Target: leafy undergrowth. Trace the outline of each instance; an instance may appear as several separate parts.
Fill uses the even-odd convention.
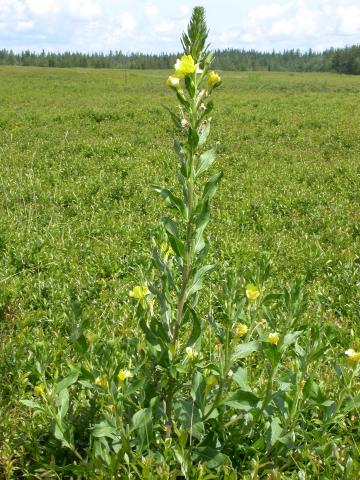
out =
[[[1,67],[2,94],[0,165],[0,245],[1,395],[0,472],[4,478],[175,478],[267,478],[306,479],[355,478],[359,473],[359,373],[343,354],[349,347],[359,351],[359,203],[360,199],[359,78],[327,74],[223,73],[224,84],[213,117],[213,140],[220,142],[217,164],[224,172],[223,184],[213,202],[210,258],[221,266],[207,280],[199,307],[204,333],[196,348],[198,355],[182,357],[184,388],[177,408],[179,423],[174,440],[162,439],[163,424],[154,420],[162,407],[160,401],[149,404],[150,393],[141,394],[146,378],[154,378],[153,388],[157,388],[154,365],[144,362],[147,353],[134,312],[137,307],[127,293],[137,284],[153,278],[149,251],[161,232],[157,224],[163,208],[149,188],[150,183],[175,186],[177,160],[171,150],[173,131],[166,111],[159,106],[172,104],[161,72],[87,71]],[[217,346],[226,331],[230,332],[225,401],[204,419],[205,406],[216,400],[224,351]],[[43,397],[63,421],[54,437]],[[83,465],[72,449],[60,447],[72,430],[77,453],[92,460]],[[121,447],[115,435],[118,419],[133,427],[123,433]],[[246,296],[246,285],[257,285],[261,294],[252,303]],[[119,371],[131,371],[132,377],[121,383]],[[280,333],[277,346],[269,340],[269,333]],[[245,336],[238,334],[239,323],[248,329]],[[272,275],[263,252],[271,259]],[[209,403],[199,406],[199,394]]]

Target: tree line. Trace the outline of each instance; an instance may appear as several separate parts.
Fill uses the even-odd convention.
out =
[[[281,52],[261,52],[254,50],[228,49],[216,51],[216,57],[214,68],[221,70],[248,71],[265,70],[272,71],[327,72],[331,71],[348,74],[360,74],[360,45],[354,45],[343,48],[331,48],[321,52],[315,52],[311,50],[304,52],[292,49]],[[58,53],[42,51],[38,53],[27,50],[20,53],[15,53],[11,50],[1,49],[0,54],[0,65],[9,65],[51,67],[111,68],[130,69],[172,69],[178,55],[165,53],[157,54],[147,54],[137,53],[125,54],[120,51],[111,51],[107,53],[92,53],[88,54],[77,52],[66,52]]]

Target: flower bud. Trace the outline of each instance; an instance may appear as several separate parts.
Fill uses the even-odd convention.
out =
[[[211,87],[212,86],[216,84],[221,82],[221,78],[215,71],[211,71],[208,76],[208,83]]]
[[[176,88],[176,89],[180,87],[180,79],[176,77],[172,76],[169,76],[166,82],[167,85],[172,88]]]

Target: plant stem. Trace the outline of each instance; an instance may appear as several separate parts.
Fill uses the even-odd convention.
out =
[[[184,315],[184,310],[186,299],[186,292],[188,285],[192,267],[193,257],[192,244],[191,246],[193,232],[194,196],[195,179],[194,170],[194,157],[196,149],[191,146],[189,153],[188,159],[190,170],[190,174],[187,180],[187,198],[188,216],[186,225],[185,244],[185,256],[184,263],[182,268],[181,283],[180,291],[177,303],[176,316],[173,329],[172,343],[174,355],[176,356],[181,323]],[[171,438],[172,426],[171,422],[173,406],[173,399],[175,386],[173,380],[170,376],[165,399],[166,408],[165,406],[167,422],[165,434],[166,438]],[[197,94],[196,73],[193,77],[195,87],[189,112],[190,125],[192,129],[196,128],[197,113],[196,98]]]

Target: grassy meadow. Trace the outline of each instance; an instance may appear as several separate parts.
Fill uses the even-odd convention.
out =
[[[36,364],[41,361],[52,379],[61,379],[68,365],[77,360],[71,337],[77,324],[86,318],[98,339],[115,351],[137,335],[128,293],[136,285],[146,280],[152,246],[164,208],[150,189],[149,184],[175,184],[177,159],[172,147],[174,128],[165,107],[176,106],[173,96],[165,84],[167,71],[137,71],[0,67],[0,431],[0,478],[59,478],[37,470],[41,464],[52,462],[58,445],[44,419],[19,402],[32,396],[38,377]],[[222,270],[230,266],[239,278],[250,273],[264,253],[272,262],[271,286],[276,290],[303,276],[308,299],[306,320],[322,325],[331,342],[329,361],[318,375],[318,383],[331,391],[340,388],[332,365],[335,358],[342,362],[346,348],[360,349],[360,101],[360,77],[310,73],[222,72],[223,86],[216,91],[211,142],[220,142],[215,170],[223,169],[225,177],[213,202],[212,221],[207,234],[211,245],[210,254],[222,267],[212,275],[205,292],[216,292],[221,282]],[[307,459],[302,466],[309,477],[267,477],[263,478],[330,478],[333,473],[339,474],[349,455],[354,463],[359,457],[359,414],[353,416],[351,428],[347,424],[329,436],[329,452]],[[332,445],[344,444],[344,451],[337,459]],[[324,466],[324,457],[333,459]]]

